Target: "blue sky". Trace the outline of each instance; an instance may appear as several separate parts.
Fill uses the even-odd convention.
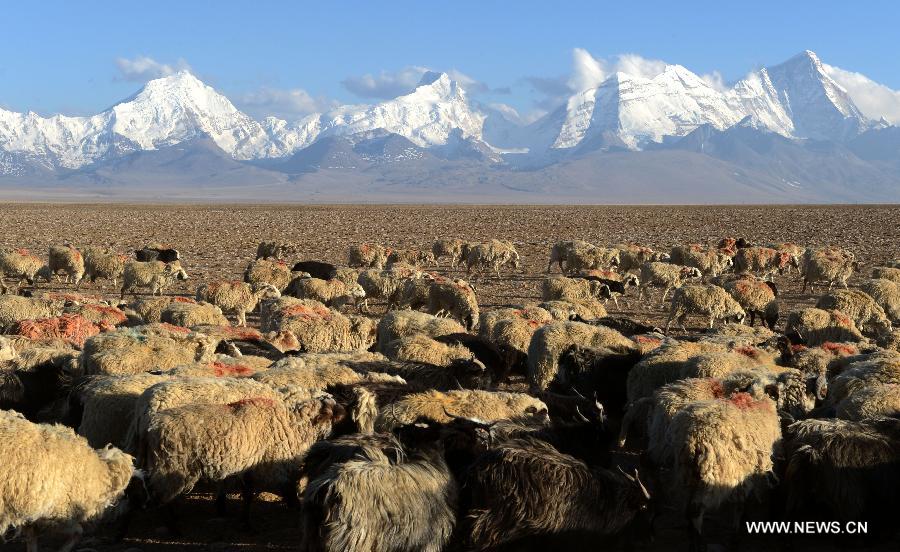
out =
[[[627,53],[684,65],[699,75],[719,72],[726,82],[737,79],[756,67],[778,63],[807,48],[816,51],[827,64],[860,73],[895,90],[900,89],[900,60],[897,36],[900,20],[900,3],[869,3],[863,6],[816,2],[758,1],[750,3],[698,2],[449,2],[258,2],[5,2],[0,68],[0,106],[18,111],[34,110],[40,113],[90,114],[100,111],[135,92],[148,77],[185,66],[256,117],[267,111],[290,117],[338,103],[368,103],[405,86],[420,68],[453,71],[472,81],[473,96],[485,103],[505,103],[525,115],[539,113],[561,97],[560,87],[573,80],[573,49],[580,48],[599,60]]]

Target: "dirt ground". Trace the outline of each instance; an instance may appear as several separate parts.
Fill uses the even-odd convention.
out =
[[[664,250],[675,244],[714,243],[723,236],[744,237],[753,243],[792,242],[810,246],[833,245],[851,249],[863,264],[863,276],[880,263],[900,256],[900,206],[875,206],[559,207],[529,206],[228,206],[0,204],[0,247],[25,247],[44,257],[50,244],[100,245],[127,253],[149,242],[161,242],[180,249],[190,279],[168,292],[192,295],[198,285],[212,279],[239,279],[261,240],[291,241],[301,246],[303,259],[345,264],[348,245],[373,241],[394,247],[427,247],[437,237],[455,237],[475,241],[493,238],[512,240],[523,258],[522,272],[474,279],[482,310],[501,305],[540,301],[540,287],[552,242],[579,238],[603,246],[629,241]],[[87,537],[77,548],[108,551],[141,550],[275,550],[295,548],[299,540],[296,514],[269,497],[255,505],[256,532],[241,532],[233,519],[216,517],[209,494],[195,493],[178,504],[184,535],[177,538],[168,534],[154,514],[139,515],[124,541],[116,544],[99,537]],[[795,305],[814,303],[815,294],[801,294],[796,273],[777,278],[785,312]],[[664,324],[665,314],[658,306],[646,308],[632,302],[619,311],[609,302],[610,313],[620,312],[655,324]],[[656,550],[687,547],[672,534],[651,547]],[[747,549],[775,545],[774,536],[749,539]],[[106,289],[88,284],[83,291],[117,294],[108,283]],[[829,550],[832,543],[827,539],[817,539],[814,549]],[[21,543],[0,545],[1,550],[25,550]],[[236,496],[230,505],[236,518],[239,509]],[[697,319],[690,326],[700,328],[702,321]],[[57,284],[42,288],[59,289]]]

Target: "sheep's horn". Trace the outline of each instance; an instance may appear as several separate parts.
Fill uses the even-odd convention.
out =
[[[645,499],[650,500],[651,497],[649,492],[646,488],[641,481],[639,477],[638,471],[635,467],[634,474],[634,481],[637,483],[645,498]]]
[[[577,406],[575,407],[576,413],[579,419],[584,422],[589,422],[590,420],[581,413],[579,407]]]

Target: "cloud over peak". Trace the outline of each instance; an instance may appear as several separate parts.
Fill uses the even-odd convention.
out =
[[[114,61],[118,70],[117,80],[136,82],[145,82],[154,79],[171,75],[182,70],[191,70],[189,64],[183,59],[179,59],[173,64],[162,63],[148,56],[138,56],[131,59],[120,57]]]

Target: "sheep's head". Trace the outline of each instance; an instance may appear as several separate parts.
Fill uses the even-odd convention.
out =
[[[274,286],[270,284],[266,283],[261,283],[255,291],[258,295],[261,300],[278,300],[281,296],[281,292]]]
[[[17,353],[15,348],[13,342],[8,339],[4,337],[0,337],[0,361],[10,360],[16,357]]]
[[[772,301],[767,304],[763,317],[766,325],[772,330],[774,330],[778,320],[779,316],[779,309],[778,305],[776,301]]]
[[[352,283],[347,286],[347,294],[356,299],[363,298],[366,296],[364,289],[360,284],[356,283]]]
[[[166,264],[164,270],[167,275],[178,280],[184,281],[188,279],[188,275],[181,265],[179,261],[176,260]]]
[[[591,295],[599,299],[608,299],[612,297],[611,289],[607,285],[597,281],[590,281],[589,285],[590,289]]]
[[[639,279],[636,275],[628,273],[623,278],[622,282],[625,287],[639,287],[640,283]]]
[[[702,278],[702,273],[698,268],[694,267],[683,267],[681,270],[681,274],[683,278],[688,279],[698,279]]]
[[[484,364],[480,361],[476,359],[466,359],[460,358],[452,361],[448,367],[449,372],[459,385],[461,387],[467,389],[481,389],[488,388],[491,382],[490,377]]]

